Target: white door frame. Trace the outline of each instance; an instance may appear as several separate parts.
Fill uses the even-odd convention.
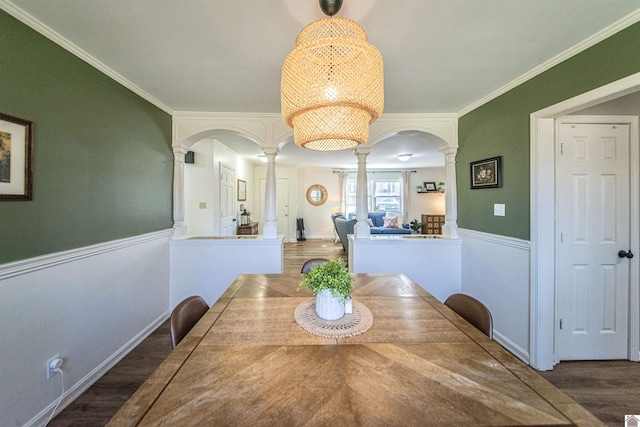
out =
[[[556,224],[555,183],[555,145],[556,131],[555,118],[560,117],[640,90],[640,72],[575,97],[535,112],[530,115],[530,215],[530,237],[531,243],[530,268],[530,339],[529,364],[537,370],[551,370],[557,361],[555,332],[556,320],[556,274],[555,227],[548,227],[548,224]],[[629,310],[629,360],[640,361],[640,278],[639,249],[640,231],[637,219],[640,213],[638,202],[640,187],[638,172],[640,154],[637,149],[638,145],[638,117],[631,124],[631,145],[637,147],[631,151],[630,190],[637,197],[631,201],[631,248],[638,256],[630,260],[630,301],[634,301]]]

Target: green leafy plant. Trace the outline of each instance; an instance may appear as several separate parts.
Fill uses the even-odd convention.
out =
[[[338,298],[342,301],[349,297],[353,288],[354,280],[350,274],[344,262],[340,257],[315,266],[307,273],[299,284],[300,287],[311,290],[315,295],[326,289],[330,290],[333,296]]]

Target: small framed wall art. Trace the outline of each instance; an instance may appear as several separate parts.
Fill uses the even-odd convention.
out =
[[[423,182],[425,191],[430,192],[437,192],[438,190],[435,182]]]
[[[0,201],[32,200],[32,172],[33,150],[33,122],[0,113]]]
[[[473,162],[470,163],[471,189],[492,188],[498,188],[502,186],[501,169],[501,156],[496,157]]]
[[[238,179],[237,182],[237,200],[240,201],[246,201],[246,181]]]

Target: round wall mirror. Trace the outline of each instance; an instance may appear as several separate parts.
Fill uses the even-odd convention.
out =
[[[311,204],[315,206],[319,206],[325,203],[328,197],[327,189],[324,186],[316,184],[309,187],[306,194],[307,201]]]

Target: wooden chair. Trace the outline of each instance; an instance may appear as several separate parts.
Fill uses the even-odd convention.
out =
[[[489,310],[482,302],[468,295],[462,294],[453,294],[448,297],[444,303],[462,317],[490,338],[493,339],[493,329],[492,316]]]
[[[170,319],[171,338],[173,348],[175,348],[179,343],[203,316],[209,308],[205,300],[199,296],[190,296],[178,304],[172,311]]]
[[[319,258],[313,258],[315,259],[310,259],[305,262],[302,267],[301,272],[301,273],[305,274],[309,273],[309,272],[314,266],[322,264],[328,261],[327,259]]]

